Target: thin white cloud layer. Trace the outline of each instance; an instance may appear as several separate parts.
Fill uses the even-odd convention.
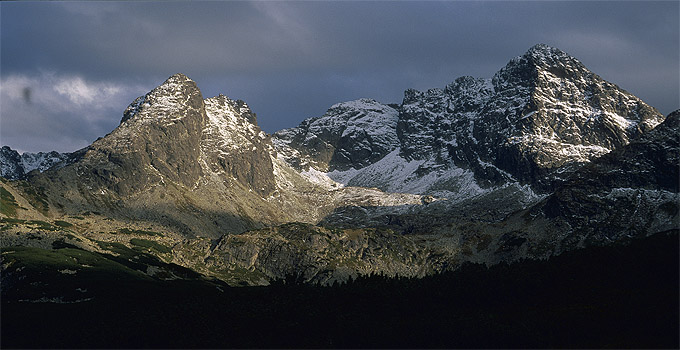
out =
[[[118,85],[107,83],[89,83],[85,81],[80,77],[73,78],[61,78],[58,83],[52,88],[62,96],[66,97],[74,104],[79,106],[93,103],[97,99],[103,98],[104,100],[108,100],[117,95],[122,90],[120,86]]]
[[[14,74],[0,79],[0,144],[8,145],[21,151],[50,151],[56,146],[58,151],[72,151],[88,145],[92,140],[92,135],[102,136],[112,130],[117,124],[125,107],[135,97],[145,93],[149,88],[115,82],[90,81],[78,76],[62,76],[51,73],[43,73],[33,76]]]

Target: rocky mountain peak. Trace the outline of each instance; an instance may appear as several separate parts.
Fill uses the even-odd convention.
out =
[[[145,95],[137,98],[128,106],[124,112],[121,122],[122,123],[138,115],[141,117],[136,119],[150,119],[143,117],[155,116],[161,119],[176,120],[182,115],[181,111],[187,107],[191,107],[194,109],[200,109],[203,99],[200,91],[195,82],[183,74],[179,73],[170,77],[160,85],[155,88]]]
[[[493,87],[488,85],[488,79],[475,78],[471,76],[462,76],[457,78],[451,83],[446,86],[445,92],[450,95],[459,95],[465,92],[471,91],[475,93],[480,90],[488,90]]]
[[[416,89],[410,88],[404,91],[404,97],[402,103],[403,104],[409,104],[414,103],[420,100],[424,94]]]
[[[330,107],[323,116],[305,120],[298,127],[279,131],[274,136],[274,144],[280,155],[296,168],[306,171],[310,166],[327,171],[338,169],[344,170],[362,168],[380,159],[396,148],[399,142],[396,131],[398,112],[395,108],[372,99],[361,99],[336,104]]]
[[[552,66],[559,62],[568,62],[575,63],[579,61],[560,49],[545,44],[539,43],[528,49],[526,53],[522,56],[526,58],[531,58],[535,64],[541,64],[547,66]]]
[[[484,108],[485,124],[492,123],[476,130],[478,138],[487,138],[484,149],[494,151],[486,155],[492,162],[523,181],[535,182],[549,172],[569,164],[583,164],[629,142],[633,138],[659,124],[665,117],[639,99],[588,70],[581,62],[559,49],[540,44],[531,48],[523,55],[515,58],[495,74],[492,80],[495,90],[495,95]]]
[[[195,82],[183,73],[175,73],[166,80],[161,86],[169,83],[173,84],[177,84],[190,83],[194,85],[195,85]]]
[[[125,110],[120,125],[109,134],[93,143],[82,161],[76,164],[82,174],[88,174],[89,186],[93,188],[113,189],[119,195],[127,196],[168,180],[187,186],[193,186],[201,174],[201,168],[198,162],[200,151],[200,142],[206,119],[205,106],[201,92],[194,82],[183,74],[175,74],[145,95],[134,100]]]
[[[3,146],[0,150],[0,176],[9,179],[19,179],[25,176],[25,171],[22,165],[22,159],[19,153],[7,146]]]
[[[203,130],[204,138],[211,138],[223,145],[230,144],[231,148],[246,147],[246,142],[240,142],[246,139],[251,140],[256,137],[260,139],[267,139],[268,137],[257,125],[256,115],[244,101],[240,100],[234,100],[222,94],[204,100],[207,121]]]
[[[544,44],[537,44],[529,49],[526,53],[509,61],[507,65],[497,72],[494,76],[493,83],[497,91],[521,87],[532,88],[535,84],[542,72],[547,72],[559,78],[573,79],[577,79],[585,75],[593,75],[580,61],[561,50]]]

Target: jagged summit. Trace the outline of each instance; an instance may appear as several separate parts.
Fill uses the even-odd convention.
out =
[[[190,82],[195,84],[195,82],[183,73],[175,73],[166,80],[162,85],[169,83],[179,83]]]
[[[439,179],[443,171],[452,171],[457,179],[461,172],[474,172],[475,186],[488,187],[515,181],[532,184],[564,166],[585,163],[622,145],[661,122],[664,116],[640,100],[591,72],[578,60],[561,50],[544,44],[538,44],[511,60],[490,79],[481,79],[468,76],[459,77],[442,89],[435,88],[422,92],[412,89],[406,90],[401,105],[385,105],[369,98],[335,104],[322,116],[303,121],[299,127],[276,132],[272,141],[280,158],[299,170],[307,170],[311,167],[324,172],[335,172],[335,179],[359,185],[389,188],[371,176],[356,177],[356,172],[373,165],[389,155],[392,169],[409,172],[396,177],[414,181],[434,172]],[[240,174],[236,177],[248,183],[258,171],[246,176],[225,158],[237,156],[263,160],[270,167],[267,157],[269,137],[259,129],[255,115],[244,101],[231,99],[223,95],[204,99],[196,83],[184,74],[178,73],[129,105],[118,128],[90,147],[90,155],[100,152],[109,159],[110,155],[139,153],[135,164],[151,163],[156,170],[170,178],[187,177],[192,183],[205,171],[226,171]],[[262,187],[267,194],[273,188],[270,184]],[[421,191],[431,185],[411,187]],[[208,162],[199,166],[197,158]]]
[[[374,99],[368,98],[360,98],[360,99],[342,102],[333,105],[328,109],[345,108],[366,108],[368,109],[375,108],[377,105],[378,107],[383,104]]]
[[[554,47],[541,43],[531,46],[523,56],[526,57],[531,57],[541,62],[554,62],[560,60],[577,60],[567,53],[562,50],[558,48]]]
[[[588,70],[579,60],[562,50],[545,44],[537,44],[530,48],[522,55],[512,59],[509,64],[519,62],[527,63],[535,67],[542,68],[554,68],[560,66],[569,66],[575,69],[584,70]]]
[[[514,182],[534,184],[566,166],[583,164],[629,142],[633,138],[651,129],[664,119],[660,113],[635,97],[591,72],[579,61],[563,51],[544,44],[538,44],[511,60],[490,79],[481,79],[468,76],[459,77],[443,88],[435,88],[422,92],[412,89],[406,90],[401,105],[386,105],[369,98],[335,104],[322,116],[305,120],[297,127],[276,132],[272,140],[280,159],[304,172],[310,167],[323,172],[335,172],[335,180],[356,185],[395,189],[386,183],[398,178],[400,182],[419,181],[428,176],[439,179],[446,171],[459,180],[461,172],[467,174],[466,184],[448,181],[448,185],[437,186],[431,181],[398,189],[421,193],[433,187],[455,189],[459,187],[486,188]],[[135,167],[146,164],[165,176],[186,184],[193,183],[206,171],[227,171],[249,184],[257,173],[269,173],[261,169],[244,172],[241,166],[255,159],[263,161],[268,169],[269,136],[259,129],[255,115],[244,101],[231,99],[223,95],[204,99],[196,83],[184,74],[178,73],[129,105],[123,114],[120,126],[110,134],[94,143],[89,149],[89,156],[103,160],[136,158]],[[359,176],[359,172],[383,160],[400,175],[378,180],[381,176]],[[370,174],[386,174],[385,163]],[[226,159],[237,155],[244,161],[235,163]],[[266,194],[273,188],[270,184],[259,187]]]
[[[209,104],[211,109],[219,108],[228,110],[245,118],[252,124],[257,125],[257,120],[256,115],[250,108],[245,101],[239,99],[235,100],[229,98],[229,97],[222,94],[209,98],[205,99],[206,108]]]
[[[203,97],[195,82],[183,74],[179,73],[170,77],[160,85],[145,95],[137,98],[127,107],[123,114],[121,124],[135,116],[141,116],[136,119],[164,119],[169,122],[174,122],[186,116],[187,109],[201,109]]]
[[[21,154],[7,146],[3,146],[0,150],[0,176],[7,179],[14,180],[19,180],[27,178],[30,173],[39,173],[51,169],[61,168],[70,164],[80,159],[87,152],[87,147],[70,153],[60,153],[55,151],[34,153],[26,152]]]
[[[566,79],[577,79],[583,76],[594,75],[579,60],[559,49],[543,44],[537,44],[522,55],[511,59],[508,64],[496,73],[493,78],[493,83],[496,90],[501,91],[520,87],[525,88],[532,88],[542,73],[547,72],[559,78]]]

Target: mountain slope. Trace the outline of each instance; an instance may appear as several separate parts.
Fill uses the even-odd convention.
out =
[[[511,261],[522,257],[541,258],[558,255],[566,251],[594,245],[605,245],[624,242],[661,233],[677,234],[680,227],[679,193],[680,165],[680,110],[670,114],[665,121],[649,132],[633,140],[628,144],[592,161],[574,173],[550,195],[533,206],[513,214],[505,220],[486,229],[486,234],[496,232],[497,242],[492,242],[486,252],[478,255],[476,259],[483,257],[480,261],[492,262]]]
[[[680,226],[680,109],[670,114],[665,121],[648,133],[634,140],[629,144],[599,158],[581,169],[561,187],[545,201],[541,208],[546,218],[568,225],[572,232],[562,243],[563,245],[604,244],[634,237],[643,237],[658,232],[677,230]]]

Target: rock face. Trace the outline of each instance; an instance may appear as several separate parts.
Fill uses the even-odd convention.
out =
[[[7,146],[3,146],[0,150],[0,176],[5,178],[14,180],[23,178],[25,174],[25,170],[23,169],[21,157],[18,152],[14,150]]]
[[[374,124],[390,120],[384,126],[384,135],[397,135],[398,143],[392,137],[375,152],[373,158],[361,157],[365,162],[335,163],[327,161],[336,158],[351,159],[353,150],[341,145],[348,142],[332,136],[339,133],[337,126],[345,123],[342,114],[331,109],[322,118],[305,120],[299,127],[275,134],[277,150],[286,155],[286,160],[293,164],[308,164],[344,184],[376,187],[387,190],[458,198],[461,191],[468,193],[463,197],[468,198],[511,183],[530,184],[534,190],[546,192],[554,187],[554,182],[565,177],[567,173],[591,160],[627,143],[633,138],[651,129],[664,119],[660,113],[637,98],[591,72],[576,59],[557,49],[538,44],[523,55],[513,59],[490,79],[458,78],[444,89],[431,89],[425,92],[406,90],[396,118],[396,130],[391,109],[382,119],[373,116]],[[308,154],[303,151],[312,141],[319,139],[325,141],[317,153]],[[356,136],[352,144],[369,144]],[[366,115],[370,107],[359,105]]]
[[[279,131],[275,133],[274,138],[277,149],[286,161],[299,170],[306,170],[311,166],[321,171],[357,169],[362,168],[376,162],[398,147],[399,143],[396,131],[398,116],[397,109],[370,99],[361,99],[333,105],[322,117],[308,119],[302,122],[298,127]]]
[[[459,230],[463,241],[474,242],[484,237],[489,241],[485,249],[473,251],[469,256],[471,260],[489,264],[526,258],[545,258],[560,254],[566,251],[594,245],[617,244],[657,234],[677,234],[680,226],[680,196],[678,179],[680,175],[680,112],[676,111],[653,130],[634,139],[630,143],[592,161],[576,171],[550,195],[534,205],[511,215],[501,222],[492,224],[482,228],[464,229]]]
[[[136,193],[156,184],[169,180],[189,187],[193,186],[201,175],[201,168],[199,162],[201,136],[206,117],[202,94],[194,82],[182,74],[172,76],[162,84],[147,94],[136,99],[125,111],[120,126],[107,136],[93,143],[78,167],[86,179],[113,191],[123,197]]]
[[[235,101],[222,95],[204,100],[207,118],[207,122],[204,128],[201,142],[202,164],[207,172],[228,174],[245,186],[251,188],[262,196],[269,196],[276,188],[273,166],[271,158],[272,150],[270,136],[260,130],[256,123],[256,117],[244,101],[239,100]]]

